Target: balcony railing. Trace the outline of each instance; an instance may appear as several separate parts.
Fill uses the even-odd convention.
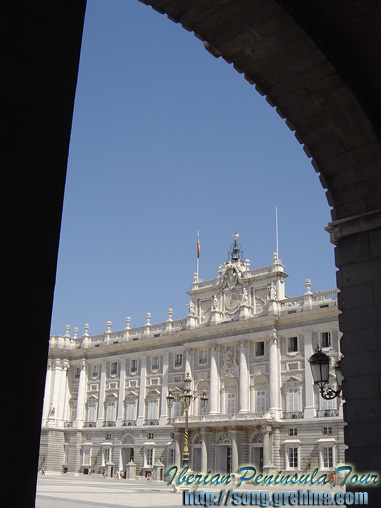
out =
[[[96,427],[96,422],[84,422],[83,426],[86,427]]]
[[[135,420],[125,420],[122,422],[122,426],[135,426],[137,425],[137,421]]]
[[[104,421],[103,423],[103,427],[114,427],[116,426],[116,422],[114,421]]]
[[[282,419],[302,419],[304,418],[304,414],[303,411],[299,411],[295,412],[283,412],[282,415]]]
[[[324,410],[318,410],[316,416],[319,417],[334,417],[339,416],[339,410],[337,409],[328,409]]]
[[[159,425],[159,419],[149,419],[151,420],[146,420],[145,425]]]
[[[64,423],[64,427],[67,428],[72,428],[73,426],[73,422],[69,421],[65,421]]]

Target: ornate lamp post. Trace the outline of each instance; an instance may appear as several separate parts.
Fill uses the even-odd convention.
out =
[[[183,459],[183,467],[189,466],[189,455],[188,438],[189,434],[188,427],[188,423],[189,407],[193,401],[200,397],[201,405],[202,410],[207,407],[208,399],[205,389],[201,394],[191,390],[191,384],[192,380],[188,371],[184,379],[184,383],[185,387],[183,392],[178,394],[176,392],[174,395],[172,387],[168,390],[167,403],[168,407],[171,409],[175,400],[179,401],[184,405],[185,413],[185,427],[184,436]]]
[[[323,353],[320,347],[317,347],[314,354],[308,360],[310,364],[314,381],[314,384],[318,385],[321,396],[326,400],[330,400],[335,398],[341,396],[343,377],[341,371],[341,360],[337,361],[334,366],[338,388],[337,392],[331,388],[326,386],[329,380],[329,373],[330,357]]]

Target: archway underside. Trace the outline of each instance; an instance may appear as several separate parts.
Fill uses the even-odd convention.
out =
[[[246,79],[278,112],[301,143],[315,170],[320,173],[320,180],[332,210],[332,222],[327,229],[336,248],[337,283],[339,288],[340,328],[343,333],[341,349],[345,356],[343,360],[346,433],[347,463],[355,464],[358,471],[380,471],[381,443],[381,345],[381,191],[381,152],[379,135],[381,131],[381,82],[380,35],[381,3],[373,1],[367,3],[350,0],[344,3],[332,1],[308,2],[286,0],[220,0],[196,1],[140,0],[195,34],[214,57],[221,57]],[[372,489],[370,495],[370,506],[381,506],[380,489]]]

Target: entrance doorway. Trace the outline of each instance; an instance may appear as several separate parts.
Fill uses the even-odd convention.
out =
[[[134,448],[130,447],[126,448],[122,448],[121,453],[121,470],[126,471],[126,467],[128,463],[134,460]]]
[[[200,472],[201,472],[201,449],[202,448],[193,446],[193,467],[193,471]]]
[[[217,447],[217,459],[216,463],[217,467],[216,470],[220,473],[225,473],[230,474],[232,471],[232,447],[228,445],[229,446],[225,446],[221,445]]]
[[[251,451],[250,458],[251,465],[255,467],[257,471],[263,471],[263,448],[261,445],[260,447],[256,446],[257,447],[251,447]]]

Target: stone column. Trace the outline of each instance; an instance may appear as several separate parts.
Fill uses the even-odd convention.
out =
[[[86,364],[86,360],[82,359],[80,366],[80,375],[78,392],[77,413],[76,424],[77,428],[82,428],[83,426],[85,407],[87,387],[87,379]]]
[[[238,443],[238,438],[236,429],[231,431],[232,441],[232,473],[236,473],[238,471],[239,467]]]
[[[53,389],[52,402],[49,411],[48,419],[55,422],[57,418],[58,406],[59,395],[61,379],[62,365],[62,361],[58,358],[54,360],[54,374]]]
[[[139,426],[143,425],[144,421],[145,411],[145,406],[146,386],[146,382],[147,360],[147,356],[142,356],[140,363],[140,377],[139,386],[140,384],[139,393],[139,399],[138,416],[137,425]]]
[[[167,422],[167,418],[168,410],[167,406],[168,384],[168,375],[169,357],[169,353],[166,353],[161,356],[162,364],[162,388],[161,393],[160,416],[160,420],[159,424],[164,426]]]
[[[63,425],[66,394],[67,380],[67,373],[69,365],[68,360],[62,360],[62,367],[60,384],[58,401],[57,412],[57,423],[60,427]]]
[[[210,409],[209,414],[218,414],[218,400],[219,396],[218,389],[218,381],[217,358],[217,345],[213,344],[211,347],[211,355],[210,378],[210,392],[209,401]]]
[[[201,472],[205,474],[208,470],[208,454],[207,437],[207,433],[205,428],[204,427],[201,431],[202,442],[201,443]]]
[[[175,465],[179,468],[182,464],[181,449],[181,445],[180,443],[181,439],[181,435],[179,431],[176,431],[175,436]]]
[[[50,408],[51,386],[52,368],[52,360],[48,359],[46,376],[45,389],[44,396],[43,409],[43,413],[42,426],[44,426],[48,417],[49,412]]]
[[[240,357],[240,361],[239,384],[239,413],[248,413],[249,411],[248,395],[249,391],[249,381],[247,361],[246,341],[241,341],[239,345],[240,349],[239,353]]]
[[[275,417],[279,417],[279,394],[280,390],[279,381],[279,365],[278,344],[279,340],[277,336],[275,330],[269,338],[269,345],[270,349],[269,354],[269,378],[270,400],[270,411]]]
[[[106,368],[107,365],[106,362],[102,362],[100,365],[101,370],[100,375],[100,388],[99,397],[98,416],[98,420],[97,426],[102,426],[102,425],[104,418],[104,412],[105,390]]]
[[[312,333],[304,333],[304,379],[305,399],[304,418],[315,418],[314,387],[312,373],[310,365],[308,360],[313,353],[312,337]]]
[[[125,387],[125,378],[126,362],[125,358],[120,361],[120,366],[119,387],[118,400],[117,425],[121,425],[122,424],[124,409]]]
[[[272,456],[271,449],[270,434],[272,431],[272,427],[268,426],[263,426],[262,429],[264,438],[263,439],[263,468],[265,472],[267,470],[265,469],[270,469],[274,467],[272,463]]]

